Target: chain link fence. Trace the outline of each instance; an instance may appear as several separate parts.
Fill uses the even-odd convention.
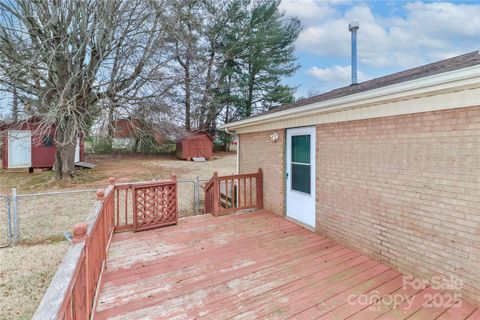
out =
[[[65,232],[70,230],[75,223],[85,221],[96,200],[96,189],[91,189],[38,193],[17,194],[14,188],[11,195],[0,195],[0,248],[16,243],[37,243],[53,241],[64,238]],[[204,213],[204,193],[203,186],[209,179],[197,177],[193,179],[178,179],[178,208],[180,217],[187,217]],[[123,198],[118,203],[120,207],[132,205],[130,196],[125,202]]]
[[[75,223],[85,221],[96,200],[96,189],[89,189],[85,190],[79,190],[56,192],[25,194],[17,194],[16,208],[18,219],[18,240],[23,243],[36,243],[57,240],[64,238],[64,232],[70,230]]]
[[[178,180],[177,186],[178,190],[178,205],[179,217],[184,217],[202,214],[204,213],[204,199],[203,184],[209,181],[209,179],[205,179],[198,177],[194,179],[186,179]]]

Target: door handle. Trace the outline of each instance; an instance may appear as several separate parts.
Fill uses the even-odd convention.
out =
[[[285,179],[288,180],[289,174],[288,172],[285,172]]]

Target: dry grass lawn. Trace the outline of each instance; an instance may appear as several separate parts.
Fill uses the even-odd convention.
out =
[[[120,182],[141,181],[168,178],[173,172],[180,178],[192,178],[199,176],[206,178],[210,178],[215,170],[221,175],[231,174],[236,172],[236,154],[232,152],[215,153],[214,160],[203,162],[182,161],[172,156],[162,156],[130,155],[121,154],[117,155],[88,155],[86,161],[94,163],[97,167],[90,170],[86,169],[77,171],[77,176],[70,182],[55,181],[52,171],[31,173],[19,172],[8,172],[0,170],[0,193],[11,193],[11,188],[16,187],[19,192],[33,192],[80,188],[95,188],[102,187],[108,184],[108,178],[113,176]]]
[[[0,319],[30,319],[56,270],[68,246],[68,242],[64,240],[62,234],[65,229],[77,222],[84,221],[95,199],[94,192],[54,196],[44,196],[33,198],[19,198],[19,214],[29,217],[20,222],[23,241],[21,245],[0,249]],[[217,153],[214,160],[206,162],[193,162],[181,161],[173,157],[129,155],[89,156],[86,160],[98,165],[94,170],[80,170],[74,180],[68,183],[55,181],[51,172],[37,172],[32,174],[0,171],[0,193],[10,193],[12,187],[17,188],[19,194],[74,189],[98,188],[106,186],[108,178],[114,176],[118,182],[139,181],[168,178],[171,173],[176,173],[179,179],[190,179],[196,177],[210,178],[215,170],[221,175],[231,174],[236,171],[236,153]]]
[[[55,242],[55,243],[30,246],[21,245],[8,248],[0,249],[0,319],[30,319],[55,272],[68,246],[68,241]]]

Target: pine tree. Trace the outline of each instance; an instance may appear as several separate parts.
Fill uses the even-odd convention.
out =
[[[224,84],[223,96],[238,109],[236,117],[244,118],[259,112],[277,107],[282,104],[292,102],[294,89],[282,83],[282,78],[290,76],[298,69],[294,52],[294,44],[301,30],[301,25],[298,19],[285,17],[284,13],[279,10],[279,0],[266,0],[245,5],[245,0],[232,3],[232,9],[237,10],[243,6],[247,8],[246,12],[237,11],[236,25],[229,30],[225,36],[224,49],[224,63],[222,72]],[[230,117],[227,122],[235,117]]]

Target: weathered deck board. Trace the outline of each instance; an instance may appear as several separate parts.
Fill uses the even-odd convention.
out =
[[[403,288],[401,273],[368,257],[320,236],[280,217],[263,210],[253,213],[215,218],[208,215],[180,219],[178,225],[144,232],[115,234],[108,254],[108,267],[103,277],[95,315],[95,319],[332,319],[457,319],[476,318],[480,313],[476,307],[463,302],[462,306],[426,308],[424,293],[443,294],[430,288],[422,290],[407,287]],[[353,295],[367,297],[368,303],[349,303]],[[388,299],[395,296],[404,297],[392,303]],[[413,303],[409,306],[407,298],[415,298]]]

